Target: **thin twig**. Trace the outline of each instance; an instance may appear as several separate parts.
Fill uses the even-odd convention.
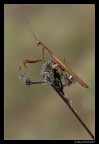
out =
[[[70,109],[79,121],[86,130],[88,133],[92,138],[93,140],[94,138],[94,136],[88,128],[81,119],[73,108],[68,100],[63,94],[58,91],[58,88],[57,90],[55,86],[51,84],[52,87],[58,94],[60,96]]]
[[[54,62],[53,61],[49,61],[49,62],[43,64],[43,67],[42,65],[40,73],[43,77],[43,80],[34,82],[35,81],[32,81],[28,75],[25,74],[27,73],[21,74],[20,73],[20,78],[22,83],[26,86],[29,86],[33,84],[37,84],[46,83],[51,85],[52,87],[58,94],[63,100],[65,102],[72,112],[74,114],[81,124],[86,130],[93,140],[94,138],[94,137],[90,130],[88,128],[81,119],[73,108],[69,99],[66,97],[64,92],[63,91],[64,85],[63,85],[61,77],[64,76],[66,84],[65,82],[65,86],[69,86],[74,83],[75,83],[75,79],[73,77],[71,78],[70,76],[61,74],[60,75],[59,71],[54,69],[54,73],[53,75],[52,68],[52,64],[54,64]]]

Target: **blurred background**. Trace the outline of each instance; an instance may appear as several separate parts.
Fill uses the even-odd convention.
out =
[[[86,125],[95,136],[95,94],[94,96],[95,88],[95,80],[94,76],[95,72],[95,51],[94,36],[95,30],[94,26],[95,14],[95,6],[91,4],[81,5],[53,4],[47,5],[49,4],[24,4],[17,5],[9,4],[4,4],[4,50],[5,58],[4,56],[5,80],[4,110],[4,138],[7,139],[21,140],[46,139],[54,139],[79,140],[91,140],[91,137],[89,135],[62,100],[52,88],[50,85],[34,85],[27,87],[22,84],[18,76],[25,71],[24,66],[21,72],[17,72],[20,65],[23,59],[37,59],[41,58],[41,49],[35,45],[36,43],[30,32],[27,30],[23,24],[19,22],[17,18],[22,18],[22,16],[25,16],[35,33],[36,37],[46,45],[62,62],[65,57],[66,63],[82,80],[88,84],[89,89],[85,89],[78,83],[69,87],[65,87],[64,91],[68,98],[72,101],[72,105]],[[35,64],[28,64],[27,72],[31,79],[35,81],[41,80],[40,71],[43,61]],[[49,52],[45,52],[44,60],[47,61],[52,59],[48,53]]]

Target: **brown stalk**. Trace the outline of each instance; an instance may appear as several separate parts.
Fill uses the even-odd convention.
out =
[[[63,100],[67,105],[75,116],[79,121],[81,124],[85,129],[91,137],[93,140],[94,138],[94,136],[88,128],[84,123],[76,112],[71,105],[69,101],[63,94],[58,91],[54,85],[51,85],[52,87],[58,94]]]

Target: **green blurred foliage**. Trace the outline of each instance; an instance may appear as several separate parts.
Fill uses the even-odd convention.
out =
[[[36,47],[36,43],[34,39],[28,30],[18,21],[17,17],[25,16],[29,22],[34,31],[37,38],[43,42],[62,62],[65,57],[67,63],[72,69],[83,80],[89,85],[89,89],[86,89],[77,83],[77,84],[70,87],[65,88],[65,92],[69,99],[72,100],[74,107],[79,115],[94,135],[95,128],[94,105],[95,97],[94,93],[95,89],[95,80],[94,76],[95,70],[95,48],[94,39],[95,27],[94,23],[95,15],[95,5],[91,4],[81,5],[76,5],[57,4],[49,5],[45,4],[39,5],[34,4],[28,5],[21,5],[5,4],[4,9],[4,52],[5,84],[5,93],[4,97],[5,111],[4,115],[5,139],[61,139],[74,140],[72,139],[80,140],[91,139],[91,137],[87,134],[85,130],[71,112],[65,104],[49,85],[34,85],[29,87],[25,87],[19,80],[19,75],[17,71],[23,59],[37,59],[41,57],[41,48]],[[43,62],[35,64],[28,64],[28,73],[34,81],[41,79],[39,72],[40,72],[40,68]],[[48,60],[52,59],[48,53],[49,52],[45,52],[45,56],[44,60]]]

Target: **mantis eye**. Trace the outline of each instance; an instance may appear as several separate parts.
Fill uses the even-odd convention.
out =
[[[37,41],[37,46],[38,46],[42,43],[40,41]]]

